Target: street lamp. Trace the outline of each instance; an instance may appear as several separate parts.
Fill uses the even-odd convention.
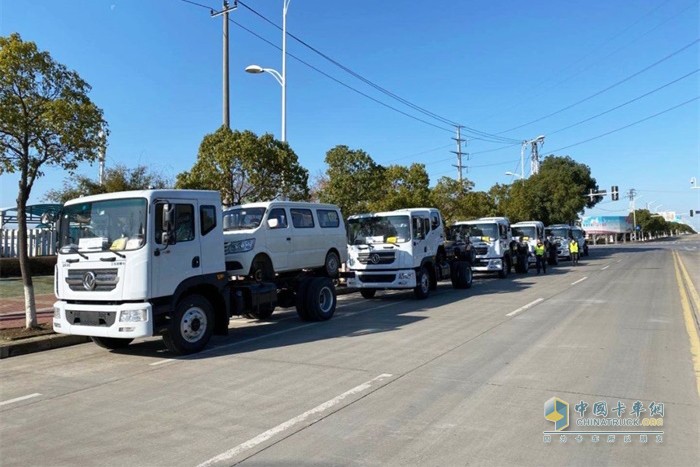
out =
[[[510,176],[517,177],[521,179],[525,178],[523,176],[523,175],[509,171],[505,172],[505,175]]]
[[[271,68],[264,68],[257,65],[250,65],[244,69],[245,71],[252,74],[267,73],[271,74],[281,86],[282,90],[281,119],[281,141],[286,143],[286,54],[286,41],[287,37],[286,26],[286,18],[289,5],[292,0],[283,0],[283,15],[282,38],[282,71],[281,73]]]

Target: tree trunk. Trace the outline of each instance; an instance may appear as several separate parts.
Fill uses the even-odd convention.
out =
[[[18,249],[20,269],[24,288],[26,323],[26,328],[37,327],[37,319],[33,285],[31,270],[29,262],[28,249],[26,215],[26,206],[28,198],[28,194],[23,193],[22,187],[26,189],[26,184],[20,183],[20,194],[17,199],[18,203],[17,207],[18,227]]]

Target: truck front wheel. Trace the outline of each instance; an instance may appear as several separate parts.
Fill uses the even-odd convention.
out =
[[[128,338],[120,338],[98,337],[94,337],[94,336],[90,338],[95,344],[103,348],[111,350],[115,350],[124,348],[128,346],[134,339]]]
[[[471,287],[473,282],[473,274],[470,265],[467,261],[457,261],[451,265],[451,281],[454,289],[467,289]]]
[[[502,268],[498,273],[498,277],[503,279],[507,277],[510,271],[511,267],[511,265],[508,257],[503,257],[502,260]]]
[[[430,279],[428,270],[424,267],[421,267],[418,271],[416,277],[417,286],[414,289],[414,294],[415,298],[420,299],[424,299],[428,297],[430,289]]]
[[[176,307],[169,327],[163,335],[163,339],[168,349],[174,353],[182,355],[199,352],[206,346],[212,335],[214,324],[214,318],[211,303],[202,296],[197,294],[192,294],[181,299]]]
[[[366,299],[370,299],[374,297],[376,293],[376,289],[360,289],[361,296]]]

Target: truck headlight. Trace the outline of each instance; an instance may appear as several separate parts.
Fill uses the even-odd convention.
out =
[[[53,311],[54,311],[53,315],[53,319],[60,319],[61,315],[60,314],[60,308],[54,306]]]
[[[355,261],[352,256],[349,256],[347,261],[349,266],[353,266],[355,262]]]
[[[122,310],[120,313],[119,322],[140,322],[147,321],[147,309],[135,309],[133,310]]]
[[[225,247],[225,253],[228,254],[240,253],[249,251],[253,249],[255,244],[255,238],[250,238],[252,239],[247,239],[238,241],[226,242]]]

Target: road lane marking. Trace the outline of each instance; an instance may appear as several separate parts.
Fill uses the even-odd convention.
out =
[[[8,405],[13,403],[18,402],[36,397],[38,397],[42,395],[43,394],[37,393],[32,393],[34,394],[27,395],[1,402],[0,401],[0,406]]]
[[[319,414],[339,404],[345,399],[351,396],[365,391],[371,388],[373,384],[392,376],[391,374],[381,374],[373,379],[355,387],[305,412],[300,415],[280,424],[275,427],[260,434],[241,444],[198,465],[197,467],[208,467],[223,462],[229,461],[240,453],[253,448],[267,441],[274,436],[288,430],[305,421],[314,415]]]
[[[505,315],[508,317],[511,317],[534,306],[543,301],[545,300],[542,298],[538,298],[532,302],[511,312]]]
[[[572,283],[571,285],[575,285],[586,280],[589,277],[585,276],[584,277]]]
[[[196,355],[200,355],[219,350],[252,342],[260,340],[265,338],[283,334],[319,324],[316,321],[298,326],[258,336],[224,345],[207,348],[196,354]],[[355,312],[350,312],[346,315],[337,317],[336,319],[341,319],[350,316],[355,316],[359,314],[377,310],[402,303],[409,299],[404,299],[398,301],[373,307]],[[150,363],[149,366],[157,366],[167,363],[181,361],[187,358],[179,358],[181,359],[169,358]],[[279,321],[291,319],[293,318],[285,318]]]
[[[690,349],[695,375],[697,392],[700,398],[700,340],[692,313],[688,295],[683,284],[683,279],[679,265],[682,264],[681,260],[677,252],[673,251],[674,266],[676,278],[681,300],[681,303],[686,330],[690,341]]]
[[[696,310],[700,311],[700,297],[689,275],[685,266],[678,253],[676,253],[681,272],[684,278],[688,288],[691,296],[695,304]]]
[[[605,270],[611,266],[609,265],[604,266],[606,267],[601,268],[601,270]]]

